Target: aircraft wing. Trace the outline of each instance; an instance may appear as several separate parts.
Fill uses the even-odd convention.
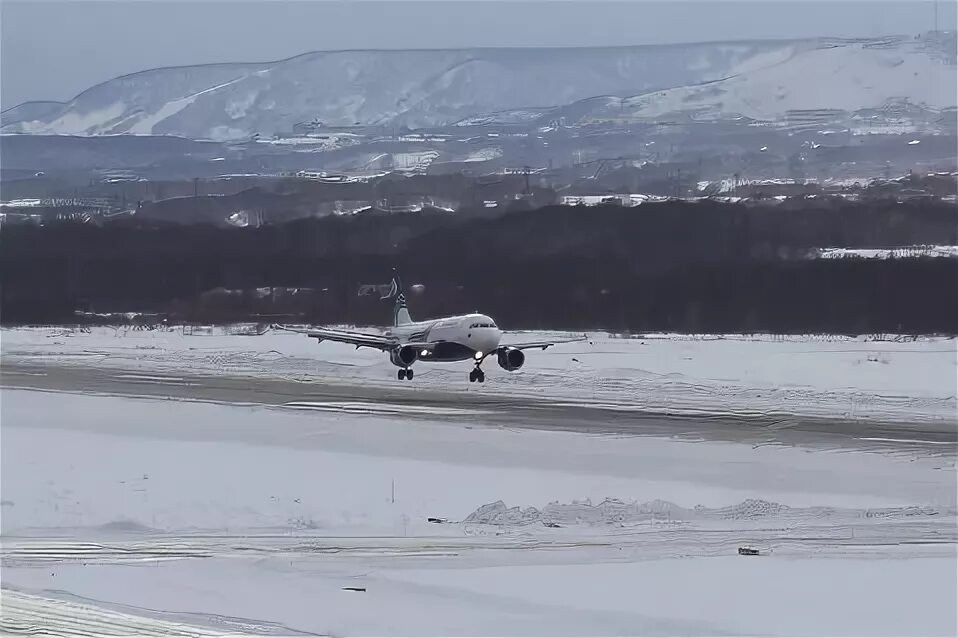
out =
[[[323,329],[317,329],[307,333],[308,337],[317,339],[319,342],[326,341],[331,341],[345,343],[355,346],[357,349],[361,347],[368,347],[383,350],[388,350],[399,344],[394,338],[366,333],[344,331]]]
[[[558,344],[578,342],[588,338],[584,335],[583,337],[574,339],[547,341],[543,341],[525,342],[500,344],[499,349],[512,348],[520,350],[539,348],[543,350],[547,348]]]

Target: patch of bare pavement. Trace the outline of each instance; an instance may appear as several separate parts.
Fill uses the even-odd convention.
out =
[[[607,404],[499,394],[491,384],[466,390],[423,388],[407,383],[388,386],[231,375],[147,373],[137,369],[78,367],[51,362],[21,363],[3,362],[0,366],[0,387],[45,391],[261,406],[273,408],[390,415],[435,421],[452,420],[465,425],[575,431],[608,435],[656,436],[742,442],[754,445],[778,444],[805,446],[824,449],[855,449],[911,452],[949,456],[958,453],[958,430],[954,422],[900,422],[795,416],[784,414],[731,415],[717,414],[678,415],[645,411],[639,403]]]

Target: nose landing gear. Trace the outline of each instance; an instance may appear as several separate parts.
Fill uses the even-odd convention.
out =
[[[484,373],[478,365],[470,372],[469,377],[469,382],[476,382],[483,383],[485,379]]]
[[[397,374],[398,380],[412,380],[414,377],[414,371],[411,369],[400,369]]]

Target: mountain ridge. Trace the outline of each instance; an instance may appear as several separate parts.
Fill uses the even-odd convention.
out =
[[[103,85],[135,76],[158,71],[169,71],[181,69],[194,69],[234,65],[243,66],[272,65],[292,61],[300,58],[322,54],[357,53],[426,52],[481,51],[491,50],[500,51],[520,51],[528,49],[545,50],[575,50],[580,51],[648,48],[680,47],[698,44],[702,45],[715,44],[742,44],[758,42],[778,42],[801,41],[794,39],[784,39],[768,38],[757,40],[717,40],[713,41],[680,43],[597,46],[512,47],[416,48],[393,49],[389,48],[369,48],[325,49],[313,50],[278,59],[261,61],[239,61],[157,66],[119,75],[95,84],[82,91],[69,100],[28,100],[1,110],[0,115],[26,106],[39,104],[66,105],[74,101],[86,93]]]
[[[838,108],[848,111],[882,107],[891,97],[911,101],[908,92],[925,94],[917,105],[937,110],[954,106],[954,50],[949,47],[953,33],[940,42],[896,36],[846,39],[825,38],[597,47],[477,47],[457,49],[356,49],[308,52],[270,62],[228,62],[160,67],[124,75],[90,87],[68,102],[25,102],[2,112],[2,132],[76,135],[135,134],[169,135],[226,141],[253,136],[290,134],[302,122],[316,122],[318,127],[383,126],[418,128],[445,126],[496,113],[558,109],[602,96],[618,98],[620,114],[648,118],[671,112],[714,111],[716,117],[735,113],[725,102],[740,106],[760,102],[747,116],[774,120],[782,114],[775,100],[795,102],[800,108]],[[843,104],[830,106],[806,87],[809,75],[825,78],[819,69],[830,64],[848,76],[834,82]],[[775,87],[774,69],[797,59],[788,86]],[[889,70],[906,63],[918,81]],[[702,88],[719,84],[719,94]],[[856,69],[867,76],[862,80],[853,73]]]

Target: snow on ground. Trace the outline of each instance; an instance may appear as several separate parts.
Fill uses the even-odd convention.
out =
[[[482,386],[469,386],[467,364],[419,364],[416,368],[415,386],[603,404],[623,409],[688,414],[780,414],[916,422],[956,422],[958,367],[954,337],[878,340],[873,337],[781,337],[648,335],[630,339],[604,333],[591,333],[586,340],[560,344],[545,351],[529,350],[524,368],[509,374],[490,361],[485,367],[488,381]],[[314,382],[326,379],[373,385],[396,385],[395,369],[381,352],[328,342],[318,343],[302,334],[275,329],[261,336],[227,336],[222,328],[202,331],[180,327],[150,330],[102,327],[84,331],[66,328],[6,329],[0,333],[4,361],[55,361],[59,363],[182,373],[260,375]],[[568,333],[513,333],[504,335],[503,343],[531,340],[576,338]]]
[[[954,635],[956,589],[954,455],[886,454],[586,434],[487,428],[450,421],[432,422],[254,407],[37,392],[5,388],[2,395],[2,492],[3,626],[62,626],[64,616],[86,619],[90,634],[125,624],[141,633],[175,621],[211,632],[292,633],[299,630],[329,635],[715,635]],[[742,544],[759,548],[764,555],[748,557],[735,554]]]
[[[31,198],[29,199],[16,199],[8,201],[0,201],[0,206],[7,206],[16,208],[25,207],[39,207],[44,205],[44,199],[37,199]]]
[[[875,258],[880,259],[926,257],[953,258],[958,257],[958,246],[939,246],[931,245],[927,246],[918,245],[890,248],[879,248],[861,249],[839,248],[834,247],[817,249],[813,252],[813,256],[819,258]]]
[[[347,533],[357,528],[395,535],[402,531],[402,514],[410,517],[409,530],[432,528],[424,522],[430,516],[462,521],[480,506],[500,500],[522,507],[611,498],[640,502],[663,499],[684,507],[728,507],[756,497],[795,507],[869,508],[948,505],[954,490],[936,468],[948,464],[939,457],[917,462],[912,455],[893,460],[881,455],[811,455],[792,448],[708,445],[679,441],[555,432],[490,430],[437,423],[276,409],[3,390],[3,498],[16,504],[3,510],[3,533],[30,527],[95,526],[124,521],[156,529],[292,528],[306,526]],[[38,483],[37,476],[47,477],[56,488]],[[886,479],[890,470],[898,470],[893,482]]]
[[[545,566],[519,571],[506,568],[477,569],[456,575],[456,589],[478,595],[492,594],[529,604],[547,604],[553,607],[586,608],[611,615],[624,610],[654,622],[652,632],[700,635],[713,633],[779,635],[931,635],[950,630],[941,613],[954,608],[954,571],[943,561],[890,561],[880,564],[852,560],[818,561],[743,561],[733,557],[679,561],[652,561],[622,565]],[[407,570],[395,576],[406,583],[437,586],[449,583],[449,577],[435,570]],[[917,582],[926,598],[907,591],[904,582]],[[904,613],[886,613],[881,609],[908,610]]]
[[[479,162],[490,161],[498,158],[503,155],[503,151],[501,147],[497,146],[495,147],[490,147],[482,148],[472,152],[465,158],[460,161],[465,162]]]
[[[358,135],[349,133],[332,133],[330,134],[303,136],[280,137],[268,139],[257,139],[257,142],[265,144],[284,146],[308,146],[312,150],[334,150],[357,144]]]
[[[400,153],[392,153],[391,158],[392,166],[400,170],[425,170],[434,161],[441,156],[439,152],[432,150],[420,151]]]
[[[591,563],[581,554],[578,563],[480,568],[446,568],[429,559],[404,559],[385,569],[373,564],[351,569],[318,558],[267,556],[256,562],[215,558],[139,567],[77,564],[58,566],[55,579],[36,568],[28,578],[20,568],[13,568],[24,587],[54,586],[83,591],[90,602],[117,601],[127,610],[170,610],[187,622],[216,626],[228,617],[234,633],[241,625],[261,636],[267,622],[297,631],[328,635],[789,635],[954,636],[955,572],[946,559],[787,559],[732,557],[651,560],[635,563]],[[363,592],[343,591],[344,585],[367,588]]]
[[[956,450],[892,443],[893,452],[745,444],[484,427],[482,410],[434,411],[436,421],[404,419],[406,405],[371,416],[293,401],[279,407],[164,401],[19,390],[5,386],[2,395],[2,505],[0,519],[4,603],[0,626],[6,633],[37,626],[54,633],[69,625],[92,634],[161,633],[173,625],[197,633],[420,635],[715,635],[956,635]],[[464,365],[417,366],[416,386],[554,399],[554,403],[597,403],[616,408],[708,413],[789,412],[923,421],[955,419],[956,352],[954,339],[646,335],[632,339],[594,333],[588,339],[529,353],[526,367],[514,375],[487,365],[487,384],[469,386]],[[394,386],[394,369],[380,352],[314,341],[297,332],[273,330],[257,337],[226,334],[230,329],[8,329],[0,333],[3,361],[114,368],[122,377],[171,380],[182,374],[239,375]],[[570,338],[566,333],[518,333],[507,339]],[[758,557],[736,555],[742,545],[761,550]]]

